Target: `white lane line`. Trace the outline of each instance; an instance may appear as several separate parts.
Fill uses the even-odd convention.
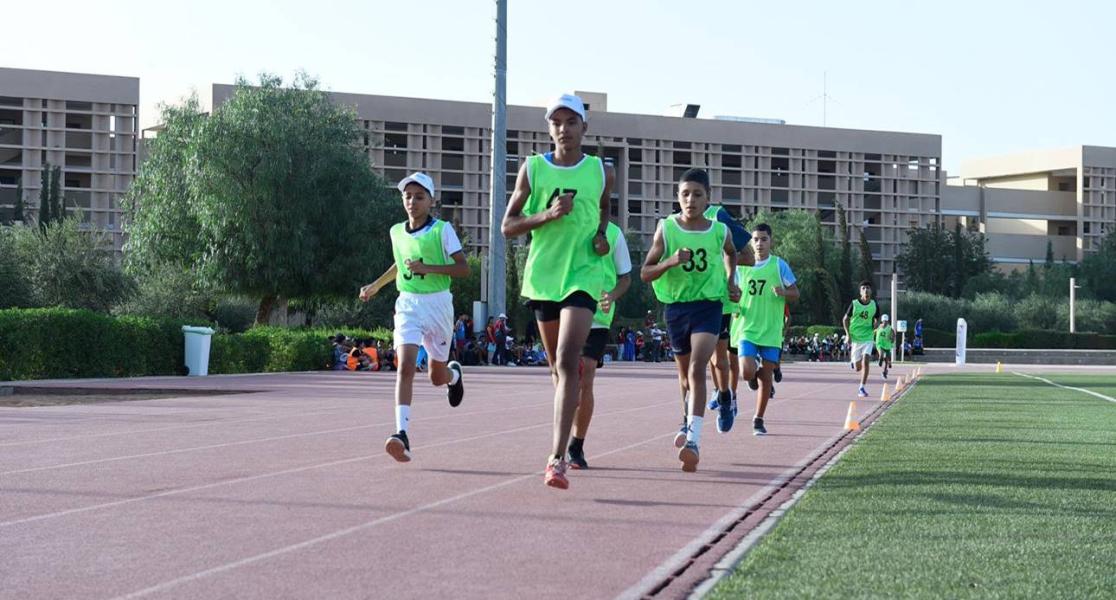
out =
[[[34,522],[81,513],[197,491],[318,469],[383,458],[387,455],[378,453],[265,473],[183,488],[175,489],[153,494],[38,515],[0,523],[0,528]],[[415,447],[416,451],[453,445],[545,427],[552,427],[552,422],[526,426]],[[599,413],[594,417],[601,417],[645,410],[669,404],[677,404],[677,399],[667,402],[641,406],[636,408]]]
[[[1053,386],[1061,388],[1080,392],[1111,402],[1116,403],[1116,399],[1094,391],[1082,388],[1063,385],[1044,378],[1014,371],[1013,374],[1023,377],[1041,381]]]
[[[48,443],[52,442],[76,440],[154,432],[195,428],[218,425],[229,423],[239,423],[318,415],[347,410],[353,410],[353,407],[340,407],[334,409],[294,414],[274,415],[262,417],[251,417],[247,418],[222,420],[218,418],[212,420],[186,425],[178,425],[143,429],[64,437],[51,438],[13,442],[0,443],[0,447],[8,447]]]
[[[516,477],[454,496],[382,517],[301,542],[249,557],[171,580],[118,597],[114,600],[128,600],[167,590],[173,587],[201,579],[227,571],[310,547],[426,511],[512,485],[528,479],[537,477],[543,472],[539,471]],[[667,434],[660,435],[620,448],[594,455],[593,460],[672,437],[676,434],[672,432]]]
[[[329,434],[384,426],[394,424],[394,420],[366,425],[276,436],[200,446],[191,447],[155,452],[68,463],[1,472],[0,475],[11,475],[106,463],[139,458],[145,458],[242,445]],[[449,418],[461,418],[473,415],[507,411],[507,407],[456,414],[451,414],[425,418],[420,422],[425,422]],[[553,401],[547,401],[523,406],[550,405]],[[220,425],[220,421],[209,425]]]
[[[798,471],[811,462],[819,453],[846,434],[842,431],[816,447],[804,458],[782,472],[763,488],[741,503],[739,507],[726,514],[673,555],[647,574],[638,582],[617,596],[617,600],[635,600],[642,598],[693,557],[697,550],[711,541],[731,523],[740,519],[746,513],[750,511],[755,503],[781,486]],[[815,395],[816,390],[810,389],[800,394],[786,398],[776,398],[781,401],[796,399]],[[822,383],[812,383],[811,388],[830,385]]]

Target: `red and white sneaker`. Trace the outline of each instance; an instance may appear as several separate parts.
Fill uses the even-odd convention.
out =
[[[568,489],[569,483],[566,474],[568,467],[568,463],[564,460],[555,457],[551,459],[546,468],[544,475],[544,483],[548,486],[560,489]]]

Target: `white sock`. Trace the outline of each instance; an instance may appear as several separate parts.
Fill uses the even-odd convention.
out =
[[[700,438],[703,421],[703,417],[690,415],[690,419],[689,430],[687,434],[687,442],[693,442],[696,444],[700,442]]]
[[[457,383],[460,378],[459,372],[455,369],[449,369],[451,376],[448,385],[452,386]]]
[[[408,405],[396,405],[395,409],[397,430],[406,432],[409,424],[410,406]]]

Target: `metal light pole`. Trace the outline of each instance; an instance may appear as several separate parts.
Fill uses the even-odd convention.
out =
[[[487,300],[489,315],[505,313],[506,269],[505,240],[501,230],[502,218],[506,208],[506,80],[507,58],[507,0],[496,0],[495,85],[494,89],[491,150],[489,241]]]
[[[1081,286],[1076,286],[1076,278],[1070,278],[1069,283],[1069,296],[1070,300],[1069,309],[1069,321],[1070,333],[1076,333],[1075,316],[1075,310],[1076,290]]]

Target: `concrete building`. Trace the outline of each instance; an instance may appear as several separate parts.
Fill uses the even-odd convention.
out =
[[[630,245],[647,249],[659,218],[672,213],[679,174],[691,166],[709,169],[713,184],[713,199],[726,205],[737,217],[761,209],[777,211],[800,208],[819,212],[823,222],[836,227],[836,202],[846,206],[853,242],[858,240],[855,230],[862,227],[877,262],[879,275],[891,273],[907,228],[925,226],[939,218],[943,177],[940,170],[941,138],[937,135],[798,126],[744,119],[700,119],[697,105],[674,106],[671,113],[685,116],[657,116],[608,112],[607,94],[578,92],[589,106],[589,129],[584,148],[591,153],[602,152],[614,165],[617,176],[612,208],[614,220],[628,232]],[[442,217],[455,223],[473,247],[483,250],[487,247],[491,109],[489,104],[411,98],[333,93],[335,101],[354,107],[366,134],[365,143],[371,163],[391,182],[417,169],[430,173],[438,187]],[[551,150],[541,107],[509,106],[506,177],[510,194],[519,167],[529,155]],[[218,107],[236,90],[232,85],[213,85],[211,106]]]
[[[1101,239],[1116,226],[1116,147],[1075,146],[1070,148],[964,161],[955,185],[946,185],[942,213],[946,219],[956,219],[987,234],[989,253],[994,261],[1005,268],[1044,260],[1049,241],[1056,260],[1079,261],[1089,252],[1097,248]]]
[[[66,209],[81,209],[84,221],[99,229],[112,233],[117,248],[121,246],[120,219],[120,199],[135,177],[139,94],[138,78],[0,68],[0,220],[7,220],[15,204],[17,183],[22,182],[26,211],[33,216],[38,212],[41,172],[46,164],[61,166]]]

